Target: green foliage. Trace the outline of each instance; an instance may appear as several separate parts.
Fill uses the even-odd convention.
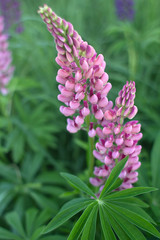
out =
[[[15,233],[12,233],[4,228],[0,226],[0,239],[19,240],[28,240],[26,239],[34,240],[48,240],[52,239],[59,240],[65,240],[65,236],[55,235],[51,235],[47,237],[43,238],[40,237],[42,232],[43,231],[45,222],[49,220],[50,216],[50,212],[45,210],[44,210],[39,213],[38,209],[32,208],[26,211],[23,221],[20,217],[15,211],[7,213],[5,216],[6,222],[10,227],[13,231]],[[23,222],[24,219],[24,224],[21,222]]]
[[[3,182],[0,183],[0,214],[2,214],[10,203],[15,204],[17,209],[23,209],[26,203],[24,198],[28,198],[28,202],[32,203],[32,205],[38,206],[43,209],[46,208],[50,209],[51,212],[55,213],[58,209],[58,204],[57,199],[64,191],[64,187],[63,189],[64,184],[61,178],[56,171],[50,171],[49,173],[51,177],[47,176],[45,172],[41,173],[40,169],[43,158],[38,152],[34,157],[28,153],[24,159],[23,164],[20,169],[18,165],[10,166],[1,162],[0,163],[1,172],[0,170],[0,176],[3,177]],[[32,166],[31,170],[30,168],[31,164]],[[48,171],[47,174],[48,176]]]
[[[154,220],[142,209],[145,205],[145,203],[143,207],[143,202],[138,200],[135,196],[148,192],[155,191],[155,188],[138,187],[136,188],[123,190],[118,192],[112,192],[113,190],[111,188],[117,180],[120,173],[124,167],[128,159],[127,157],[120,162],[115,166],[106,182],[102,191],[99,197],[93,196],[91,189],[89,192],[87,185],[75,176],[68,174],[62,174],[71,184],[71,185],[80,190],[86,194],[90,196],[90,198],[81,198],[73,200],[64,205],[60,211],[52,220],[43,230],[43,235],[54,230],[59,227],[76,214],[84,209],[85,209],[82,214],[77,221],[71,231],[67,239],[70,240],[79,239],[81,235],[81,239],[95,239],[97,216],[98,211],[103,232],[104,238],[108,240],[116,239],[116,235],[120,239],[146,239],[142,232],[139,229],[139,228],[151,234],[156,237],[160,238],[160,234],[157,230],[151,223],[155,224]],[[123,203],[123,199],[125,200]]]
[[[49,218],[56,213],[66,198],[70,199],[80,194],[81,198],[69,201],[61,210],[64,214],[71,210],[69,217],[74,217],[56,231],[54,235],[43,235],[36,239],[43,240],[65,240],[71,229],[76,218],[72,214],[79,214],[93,203],[97,201],[94,196],[93,189],[89,189],[75,177],[73,182],[68,179],[73,176],[66,174],[67,179],[76,189],[71,192],[58,172],[71,172],[80,176],[82,180],[87,181],[85,166],[85,152],[88,147],[86,135],[82,133],[74,135],[68,134],[65,129],[66,120],[59,112],[59,104],[57,98],[58,93],[56,79],[58,67],[55,61],[56,51],[52,37],[47,32],[43,23],[37,13],[38,6],[44,4],[44,0],[21,0],[22,12],[22,23],[25,31],[21,34],[17,34],[11,29],[9,33],[9,46],[12,53],[15,70],[14,76],[9,85],[9,94],[5,96],[0,94],[0,227],[0,235],[1,239],[31,240],[40,234],[41,226],[48,223]],[[112,95],[108,98],[114,100],[126,80],[134,80],[136,84],[136,104],[139,110],[137,117],[141,123],[143,135],[142,144],[142,153],[140,157],[142,165],[139,171],[139,178],[138,187],[130,190],[122,191],[118,193],[113,191],[123,182],[118,178],[113,184],[113,177],[108,184],[102,198],[108,205],[96,205],[92,208],[83,229],[83,221],[74,227],[82,230],[81,239],[92,239],[116,239],[115,234],[120,239],[145,239],[135,224],[130,224],[133,219],[129,219],[121,212],[123,208],[136,214],[154,224],[153,220],[147,213],[154,218],[159,228],[160,218],[160,190],[149,193],[154,187],[160,189],[159,162],[159,149],[160,139],[159,135],[160,123],[159,119],[160,99],[160,70],[159,66],[160,52],[160,25],[159,18],[160,0],[135,0],[135,18],[133,22],[121,22],[116,18],[114,0],[83,0],[79,1],[71,0],[46,0],[45,2],[53,8],[57,14],[71,22],[84,40],[88,41],[98,52],[103,54],[107,64],[106,69],[113,87]],[[35,223],[39,216],[45,219],[43,223]],[[141,196],[142,201],[135,196],[140,193],[147,193]],[[145,238],[153,240],[153,236],[145,234]],[[113,205],[121,208],[116,211],[113,209]],[[143,208],[150,206],[146,213]],[[17,224],[20,218],[21,227]],[[45,210],[49,215],[45,218]],[[150,190],[146,186],[152,186]],[[94,198],[88,198],[88,194]],[[36,208],[29,211],[28,208]],[[65,221],[69,218],[64,217]]]

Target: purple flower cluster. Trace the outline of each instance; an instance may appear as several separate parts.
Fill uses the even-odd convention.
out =
[[[18,33],[24,32],[23,31],[23,27],[21,23],[19,22],[21,18],[20,2],[17,0],[0,0],[0,10],[2,17],[3,15],[4,21],[4,28],[7,33],[8,30],[13,24],[17,24],[16,31]]]
[[[124,20],[132,21],[134,18],[135,13],[134,10],[134,0],[115,0],[116,12],[118,18],[123,21]]]
[[[14,68],[11,64],[12,59],[11,54],[8,50],[8,41],[7,43],[8,37],[3,33],[4,29],[4,24],[3,17],[0,16],[0,92],[3,94],[7,94],[8,90],[7,92],[6,86],[9,82],[11,79],[14,69]]]
[[[58,54],[56,61],[62,68],[58,71],[56,81],[61,84],[59,86],[60,93],[57,98],[66,105],[60,107],[60,111],[66,116],[71,116],[67,120],[67,130],[72,133],[74,133],[81,129],[86,129],[90,137],[97,135],[99,139],[96,145],[96,150],[93,151],[94,156],[103,163],[99,167],[95,167],[94,173],[95,177],[90,179],[91,183],[96,186],[99,186],[101,190],[105,181],[118,161],[121,161],[124,157],[129,156],[129,158],[120,176],[123,180],[123,182],[119,189],[123,189],[132,187],[132,183],[136,182],[138,174],[136,170],[141,166],[138,156],[141,150],[141,146],[137,144],[143,135],[140,132],[141,125],[136,121],[128,122],[124,124],[124,119],[127,118],[131,119],[137,114],[137,108],[134,104],[135,93],[136,91],[134,82],[127,82],[119,93],[113,108],[113,102],[108,100],[107,95],[112,86],[108,81],[109,79],[108,75],[105,71],[106,64],[102,54],[97,55],[95,49],[82,39],[78,33],[74,29],[72,24],[59,17],[45,4],[44,7],[40,7],[39,13],[43,20],[46,24],[49,31],[55,39],[56,47]]]

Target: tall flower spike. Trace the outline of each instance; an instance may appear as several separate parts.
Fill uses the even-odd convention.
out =
[[[7,90],[6,86],[9,82],[10,81],[13,74],[14,68],[11,64],[12,59],[11,54],[8,50],[8,48],[7,35],[3,34],[4,26],[3,16],[2,18],[0,15],[0,92],[3,94],[7,94],[8,90]]]
[[[96,131],[99,137],[99,141],[96,145],[96,150],[93,151],[95,158],[102,162],[102,166],[98,167],[95,167],[94,173],[95,177],[94,178],[90,178],[90,182],[95,186],[100,186],[100,191],[102,190],[103,184],[106,180],[117,162],[121,161],[124,157],[129,156],[128,160],[126,164],[119,177],[124,180],[122,184],[118,190],[129,188],[133,186],[132,184],[138,180],[138,172],[136,171],[140,166],[141,164],[138,157],[141,151],[141,145],[138,145],[138,141],[142,138],[142,133],[140,133],[141,125],[136,121],[127,122],[126,124],[123,124],[123,119],[127,117],[131,119],[136,115],[137,109],[134,105],[134,100],[136,91],[134,82],[127,83],[119,93],[119,95],[116,100],[116,104],[114,108],[106,111],[104,115],[105,119],[101,123],[101,129],[99,126]]]
[[[38,11],[41,17],[46,24],[49,31],[55,39],[56,47],[58,54],[56,61],[61,67],[56,78],[57,82],[60,83],[59,88],[60,93],[58,96],[58,100],[64,103],[66,105],[60,107],[61,113],[68,117],[69,116],[73,116],[72,119],[67,119],[67,130],[72,133],[76,132],[83,127],[85,127],[85,118],[90,114],[91,121],[93,121],[92,126],[87,126],[87,130],[90,127],[89,135],[92,137],[95,135],[95,131],[94,127],[98,121],[103,119],[105,110],[109,107],[109,103],[107,97],[107,95],[111,88],[111,85],[108,81],[109,78],[107,73],[104,72],[106,64],[104,58],[102,54],[98,55],[92,46],[90,46],[87,42],[83,41],[79,34],[73,28],[72,24],[59,17],[45,4],[44,7],[40,7],[39,11]]]
[[[97,54],[93,47],[84,42],[77,32],[73,28],[72,24],[60,18],[46,5],[42,8],[40,7],[39,13],[46,24],[48,29],[54,37],[58,54],[56,61],[61,66],[56,79],[59,84],[60,95],[57,98],[67,106],[60,106],[60,111],[66,116],[73,116],[67,119],[67,131],[74,133],[80,129],[85,127],[84,123],[86,116],[90,115],[89,122],[87,121],[87,130],[90,137],[94,137],[97,133],[99,140],[96,144],[96,150],[93,151],[93,156],[103,163],[101,167],[95,167],[94,173],[95,177],[90,179],[90,182],[95,186],[99,186],[101,191],[104,183],[108,177],[111,171],[117,163],[127,156],[129,156],[129,158],[119,177],[124,180],[119,190],[132,187],[132,184],[137,181],[138,174],[136,171],[141,165],[138,156],[141,151],[141,147],[138,143],[142,136],[140,132],[141,125],[137,121],[133,121],[123,124],[125,118],[133,119],[138,109],[134,106],[134,100],[136,91],[134,82],[127,82],[123,88],[119,93],[114,108],[112,101],[108,101],[107,95],[112,86],[108,81],[108,74],[104,71],[106,64],[103,57],[101,54],[97,56]]]

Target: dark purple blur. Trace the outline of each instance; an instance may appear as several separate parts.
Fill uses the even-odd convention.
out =
[[[20,23],[21,18],[21,14],[20,3],[18,0],[0,0],[0,15],[2,15],[4,19],[5,28],[5,32],[8,32],[9,28],[14,24],[16,27],[15,31],[18,33],[20,33],[24,31],[23,26],[21,22]]]
[[[117,16],[119,19],[120,20],[125,21],[123,20],[133,21],[135,13],[134,8],[134,0],[115,0],[116,12]]]

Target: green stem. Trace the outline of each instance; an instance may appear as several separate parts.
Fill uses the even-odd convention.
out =
[[[93,173],[94,164],[94,160],[93,151],[95,147],[94,144],[94,138],[92,138],[88,136],[88,141],[87,156],[87,163],[88,171],[88,175],[90,178]],[[89,115],[86,117],[87,131],[89,131],[90,123],[90,117]]]
[[[135,79],[136,70],[137,58],[135,48],[135,43],[133,38],[129,32],[128,31],[124,31],[124,35],[126,39],[127,45],[128,56],[129,68],[130,72],[130,76],[129,76],[132,81],[136,80]]]
[[[88,155],[87,153],[88,157],[88,173],[89,177],[91,177],[93,173],[94,164],[94,160],[93,151],[95,147],[94,144],[94,138],[92,138],[88,137]]]

